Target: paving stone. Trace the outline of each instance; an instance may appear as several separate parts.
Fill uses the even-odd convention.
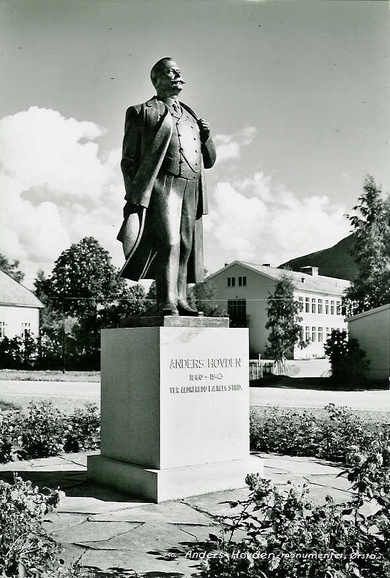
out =
[[[113,538],[127,533],[131,530],[135,529],[139,524],[133,524],[126,522],[102,522],[98,524],[87,521],[81,522],[83,523],[60,529],[57,532],[53,533],[54,538],[61,543],[71,543],[76,544],[88,542],[98,542],[107,541]]]
[[[86,552],[86,548],[77,545],[69,544],[64,544],[58,558],[63,559],[65,567],[68,567],[75,563],[81,563],[83,556]]]
[[[231,490],[207,494],[187,498],[183,501],[191,506],[198,509],[203,512],[213,516],[219,516],[230,515],[237,512],[237,509],[232,509],[227,502],[230,501],[237,501],[245,499],[248,497],[248,488],[242,488],[235,490]]]
[[[342,469],[341,467],[335,466],[324,460],[303,456],[286,456],[271,454],[256,454],[263,459],[265,469],[271,467],[276,469],[279,471],[289,471],[296,475],[299,474],[333,474],[336,476]]]
[[[108,521],[126,521],[131,522],[140,521],[144,522],[155,521],[160,521],[164,523],[181,524],[189,524],[208,525],[212,522],[211,518],[195,510],[191,507],[181,502],[174,501],[158,504],[147,504],[142,506],[136,505],[128,509],[109,513],[99,514],[89,518],[93,522]]]
[[[65,496],[61,498],[57,511],[60,513],[74,513],[97,514],[117,511],[129,508],[127,501],[122,502],[106,501],[92,497],[80,496]]]
[[[121,550],[137,550],[145,552],[154,551],[163,549],[165,550],[176,546],[183,538],[183,534],[178,528],[171,524],[155,523],[151,522],[147,524],[135,524],[131,530],[131,524],[128,523],[128,531],[112,537],[108,539],[102,539],[99,541],[90,541],[83,539],[76,542],[80,545],[94,549]],[[92,529],[105,524],[103,522],[98,524],[91,522]],[[117,523],[111,521],[106,524],[127,524],[123,522]]]
[[[87,520],[87,514],[77,514],[59,513],[56,511],[47,514],[44,520],[43,525],[46,530],[51,533],[55,533],[65,528],[72,527],[83,522]]]
[[[310,495],[312,500],[315,505],[320,505],[324,504],[326,496],[330,495],[333,499],[335,503],[342,503],[347,501],[352,497],[347,492],[322,486],[314,485],[310,484]]]
[[[344,477],[337,477],[332,474],[327,475],[317,474],[305,474],[305,479],[309,480],[311,483],[325,486],[329,488],[332,488],[344,491],[352,494],[351,487],[351,483]]]
[[[189,578],[193,576],[200,576],[198,565],[196,562],[187,559],[183,556],[175,557],[153,555],[145,556],[144,552],[136,549],[128,552],[120,551],[87,550],[82,558],[82,564],[87,567],[91,566],[103,570],[116,569],[133,570],[145,577],[156,578],[160,577],[171,578]]]

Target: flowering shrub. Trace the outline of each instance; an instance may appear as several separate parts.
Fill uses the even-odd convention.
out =
[[[63,440],[66,426],[63,414],[51,403],[43,401],[35,403],[30,403],[26,409],[20,411],[16,420],[17,423],[16,428],[19,434],[17,440],[19,448],[18,453],[19,457],[23,459],[30,458],[38,458],[56,455],[62,451],[63,447]]]
[[[388,547],[390,536],[390,448],[379,439],[365,455],[353,448],[347,456],[353,466],[343,473],[351,481],[354,497],[347,504],[335,504],[330,496],[322,506],[313,506],[307,485],[298,487],[289,483],[285,489],[280,489],[257,474],[249,474],[246,479],[249,490],[249,498],[229,504],[239,512],[234,515],[220,517],[221,536],[211,535],[205,545],[199,547],[198,556],[191,557],[204,560],[202,574],[205,578],[384,578],[390,575],[390,551]],[[362,507],[369,503],[374,506],[374,513],[364,514]]]
[[[274,408],[267,409],[262,415],[253,410],[251,414],[251,448],[256,451],[273,452],[291,455],[312,456],[338,461],[345,461],[350,446],[356,446],[365,452],[380,435],[390,440],[390,423],[383,423],[371,422],[345,407],[337,407],[332,403],[325,407],[326,415],[319,415],[307,410],[299,412],[293,410]]]
[[[72,415],[68,416],[67,427],[64,446],[64,451],[69,452],[76,452],[86,450],[97,449],[100,444],[100,415],[97,406],[89,402],[84,408],[77,408]]]
[[[41,523],[46,513],[54,508],[58,502],[59,496],[57,491],[46,490],[41,492],[28,481],[23,481],[17,477],[13,485],[0,481],[0,576],[29,575],[41,576],[44,570],[50,570],[56,564],[55,557],[58,547],[54,540],[43,530]]]
[[[70,415],[64,413],[57,409],[51,402],[42,401],[37,403],[30,403],[26,409],[18,410],[0,411],[0,464],[16,459],[26,459],[46,457],[57,455],[65,451],[77,451],[98,448],[100,443],[100,417],[97,407],[89,403],[84,409],[77,409]]]

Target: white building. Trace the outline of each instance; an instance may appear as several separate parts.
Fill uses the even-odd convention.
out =
[[[356,315],[348,319],[348,324],[350,335],[358,340],[360,347],[365,351],[370,363],[368,374],[368,378],[372,380],[388,380],[390,376],[390,304],[388,304]]]
[[[332,329],[348,329],[340,306],[343,293],[350,284],[349,281],[318,275],[318,268],[314,267],[305,268],[308,272],[297,272],[239,261],[234,261],[206,278],[206,283],[210,288],[216,303],[230,315],[232,325],[245,325],[249,327],[250,350],[251,356],[263,355],[267,344],[267,331],[265,327],[267,320],[267,299],[274,291],[276,283],[285,273],[292,279],[295,288],[294,295],[301,305],[301,312],[303,336],[308,345],[302,349],[296,346],[293,353],[294,360],[318,357],[324,357],[324,342]]]
[[[6,336],[12,338],[15,336],[24,336],[25,331],[30,331],[32,335],[39,336],[39,310],[44,307],[38,298],[29,290],[22,285],[18,283],[11,277],[2,271],[0,271],[0,340]]]

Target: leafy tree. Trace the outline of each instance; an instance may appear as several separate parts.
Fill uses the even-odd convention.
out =
[[[41,360],[47,365],[64,365],[68,368],[92,369],[99,366],[100,329],[104,327],[116,327],[126,317],[142,313],[145,308],[145,290],[139,285],[129,287],[124,279],[119,277],[117,269],[112,265],[109,253],[93,237],[86,237],[61,253],[55,264],[51,275],[47,279],[43,272],[39,272],[35,282],[36,294],[46,306],[42,316],[41,335]],[[58,351],[55,357],[55,349],[49,345],[55,343]]]
[[[353,256],[358,265],[359,273],[346,293],[346,305],[350,307],[352,301],[354,312],[358,313],[390,302],[390,199],[382,197],[382,192],[372,176],[366,176],[363,188],[364,192],[358,199],[358,204],[352,208],[356,214],[347,215],[354,232],[354,239]]]
[[[227,315],[226,311],[221,306],[216,303],[216,295],[214,286],[209,282],[205,281],[196,284],[191,287],[188,294],[190,304],[198,309],[198,310],[203,312],[205,316],[216,317],[222,317]]]
[[[15,260],[11,262],[6,256],[0,253],[0,270],[6,273],[19,283],[23,281],[24,277],[24,273],[19,270],[19,261]]]
[[[273,358],[276,363],[276,367],[279,373],[283,372],[285,368],[285,360],[292,356],[293,346],[298,343],[302,348],[304,345],[302,334],[302,328],[300,324],[301,318],[298,314],[299,312],[299,304],[294,298],[294,285],[288,274],[284,274],[277,283],[273,293],[268,296],[267,303],[267,311],[268,319],[265,326],[269,331],[268,338],[269,345],[266,350],[266,354]]]
[[[331,334],[325,343],[324,347],[325,353],[329,358],[331,364],[332,378],[341,387],[346,384],[356,385],[360,385],[366,382],[366,375],[369,365],[369,360],[367,359],[365,351],[360,348],[358,340],[349,336],[345,330],[332,330]]]
[[[81,317],[91,314],[97,306],[104,306],[106,302],[114,299],[119,291],[125,284],[124,280],[119,278],[116,269],[112,264],[110,254],[92,237],[86,237],[77,243],[72,244],[70,248],[62,252],[56,261],[50,278],[46,279],[41,275],[35,283],[38,295],[46,293],[46,299],[51,301],[53,309],[74,317]]]

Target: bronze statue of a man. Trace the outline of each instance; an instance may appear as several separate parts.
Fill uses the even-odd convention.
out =
[[[204,277],[202,215],[207,213],[207,203],[202,168],[210,168],[215,164],[216,155],[208,124],[197,116],[188,106],[178,100],[184,82],[176,62],[169,56],[158,61],[151,70],[151,79],[157,95],[141,105],[132,106],[127,109],[121,166],[126,190],[123,224],[117,237],[123,244],[126,262],[121,272],[122,276],[134,280],[148,278],[156,280],[158,309],[165,315],[198,315],[197,311],[189,306],[187,299],[187,284],[201,281]]]

